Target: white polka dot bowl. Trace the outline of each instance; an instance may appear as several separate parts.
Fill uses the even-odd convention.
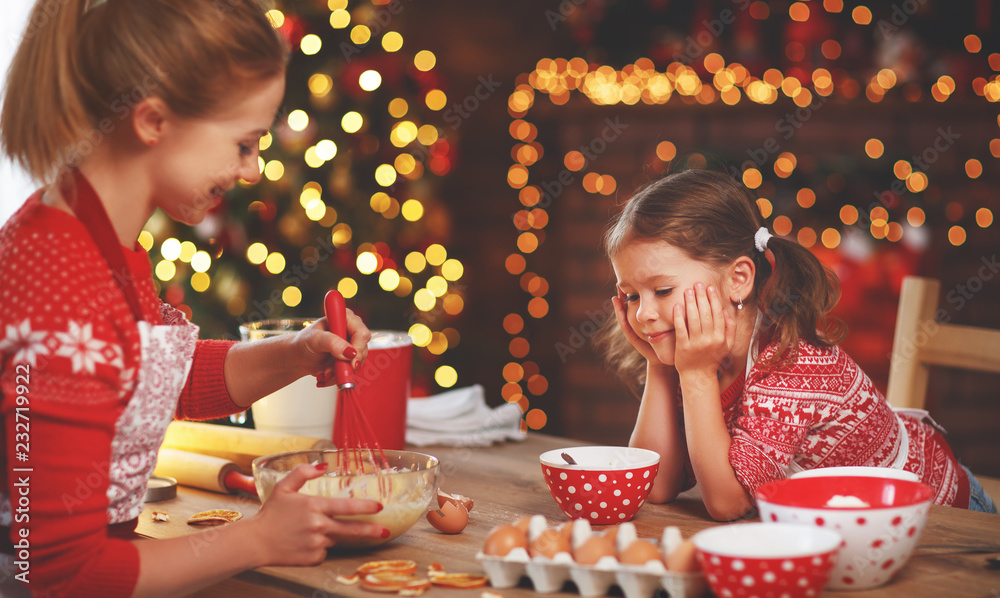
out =
[[[806,598],[820,595],[835,563],[841,536],[833,531],[805,525],[762,523],[742,523],[718,526],[701,531],[693,536],[698,561],[714,594],[720,598],[763,596],[794,598]]]
[[[645,502],[659,467],[659,455],[654,451],[638,448],[614,446],[585,446],[548,451],[540,455],[541,468],[547,485],[559,508],[571,519],[585,518],[592,524],[615,524],[631,520]],[[568,463],[562,455],[569,455],[575,464]]]
[[[836,564],[826,587],[833,590],[861,590],[873,588],[886,584],[905,566],[915,547],[926,522],[933,497],[933,489],[925,484],[909,480],[873,477],[846,476],[842,477],[811,477],[771,481],[758,487],[756,496],[761,519],[765,522],[785,524],[804,524],[835,531],[844,538]]]

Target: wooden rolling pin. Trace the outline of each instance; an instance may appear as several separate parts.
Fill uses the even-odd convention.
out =
[[[277,453],[300,450],[319,450],[336,448],[332,442],[321,438],[293,435],[236,427],[193,422],[174,421],[169,424],[162,447],[179,449],[185,451],[218,457],[233,462],[246,472],[252,471],[252,460],[258,457]]]
[[[194,487],[216,492],[228,493],[240,490],[255,495],[257,494],[252,476],[243,474],[236,463],[217,457],[170,448],[161,448],[154,475],[171,477],[177,480],[178,484]]]

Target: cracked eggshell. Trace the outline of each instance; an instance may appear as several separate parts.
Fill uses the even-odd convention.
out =
[[[438,530],[444,533],[451,534],[456,534],[462,532],[468,524],[469,514],[464,505],[460,503],[445,502],[439,509],[433,509],[429,511],[426,516],[429,523]]]
[[[474,502],[472,498],[463,495],[447,493],[442,490],[438,489],[437,494],[437,500],[439,508],[443,508],[446,503],[459,504],[463,505],[467,512],[471,512],[473,508]]]

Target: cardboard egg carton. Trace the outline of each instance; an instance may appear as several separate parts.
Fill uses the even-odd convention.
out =
[[[575,561],[569,551],[562,550],[549,557],[537,553],[533,558],[524,547],[515,547],[504,556],[486,555],[481,551],[476,555],[494,588],[500,589],[517,586],[526,575],[537,593],[552,593],[560,591],[568,581],[573,582],[580,596],[587,598],[607,595],[613,586],[618,586],[626,598],[652,598],[658,590],[663,590],[672,598],[699,598],[707,593],[707,584],[703,572],[683,572],[667,570],[662,558],[649,561],[642,565],[623,564],[613,555],[602,556],[593,564],[582,564]],[[650,542],[638,539],[633,523],[625,523],[618,526],[615,543],[619,555],[633,542]],[[682,539],[678,528],[671,526],[664,529],[663,537],[657,549],[665,558],[680,546]],[[573,522],[571,550],[580,547],[593,533],[587,520],[580,519]],[[545,526],[544,517],[534,516],[527,534],[533,539],[539,535],[539,528]]]

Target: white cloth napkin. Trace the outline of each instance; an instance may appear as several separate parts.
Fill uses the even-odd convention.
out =
[[[482,385],[473,385],[424,398],[409,398],[407,408],[407,419],[406,442],[418,446],[435,445],[460,446],[488,446],[494,443],[509,440],[520,441],[526,439],[526,433],[520,430],[521,410],[514,404],[508,403],[492,409],[486,405]]]

